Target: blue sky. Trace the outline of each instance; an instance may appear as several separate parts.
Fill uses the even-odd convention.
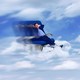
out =
[[[71,1],[63,0],[22,0],[12,0],[14,1],[8,0],[4,0],[0,1],[0,80],[41,80],[79,80],[80,78],[79,73],[80,75],[80,21],[80,1],[78,0],[69,0]],[[15,34],[13,28],[13,23],[17,20],[39,20],[45,25],[45,29],[46,33],[51,33],[53,34],[53,38],[56,40],[56,44],[62,44],[65,46],[61,49],[60,47],[56,46],[54,49],[47,46],[46,45],[41,53],[41,51],[37,51],[35,50],[33,44],[32,52],[30,45],[27,45],[26,47],[26,51],[24,51],[24,47],[23,45],[16,42]]]

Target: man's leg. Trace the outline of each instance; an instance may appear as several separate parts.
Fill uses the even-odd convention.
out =
[[[42,40],[41,37],[36,37],[29,40],[33,41],[41,41]]]
[[[55,45],[55,40],[53,39],[48,38],[50,37],[44,36],[39,36],[41,37],[31,39],[31,41],[45,41],[47,43],[45,44]]]
[[[55,40],[54,39],[50,39],[50,38],[46,36],[42,36],[38,39],[45,41],[47,43],[45,44],[55,45]]]
[[[48,38],[50,37],[44,36],[39,36],[41,37],[31,39],[31,41],[45,41],[46,43],[42,45],[50,44],[53,48],[55,44],[55,40],[53,39]],[[64,45],[60,45],[61,49],[63,46]]]

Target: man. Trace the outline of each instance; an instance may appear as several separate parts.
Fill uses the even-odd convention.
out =
[[[44,25],[40,25],[37,23],[35,23],[33,27],[38,29],[38,36],[36,36],[36,37],[31,39],[31,41],[44,41],[46,43],[43,45],[50,44],[48,45],[53,45],[54,47],[55,43],[55,40],[54,39],[50,39],[46,34],[44,30],[43,31]]]

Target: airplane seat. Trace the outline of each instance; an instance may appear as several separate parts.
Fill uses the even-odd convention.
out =
[[[29,25],[35,25],[33,24],[37,23],[39,24],[43,26],[41,28],[45,27],[44,26],[41,22],[42,21],[21,21],[16,23],[17,24],[17,28],[15,25],[14,29],[16,36],[20,37],[18,40],[17,38],[17,42],[21,43],[30,44],[30,43],[34,44],[38,44],[42,45],[47,43],[44,41],[34,41],[30,42],[30,40],[26,39],[22,39],[22,38],[28,36],[26,37],[34,36],[38,36],[38,30],[34,28],[26,26]]]
[[[44,41],[31,41],[27,39],[19,39],[21,38],[17,39],[17,42],[20,43],[30,44],[34,44],[43,45],[47,43]]]

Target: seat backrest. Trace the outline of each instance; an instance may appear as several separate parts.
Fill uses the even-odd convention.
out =
[[[15,32],[16,36],[38,36],[38,29],[37,29],[33,27],[29,27],[29,25],[34,25],[36,23],[40,24],[41,25],[42,25],[41,21],[19,21],[19,23],[18,21],[16,25],[18,26],[15,26]]]

